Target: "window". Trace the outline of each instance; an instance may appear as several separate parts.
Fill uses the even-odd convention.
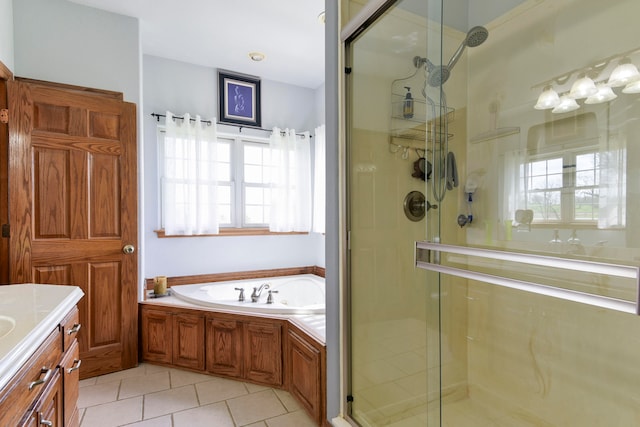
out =
[[[555,155],[535,158],[522,165],[521,182],[521,188],[525,195],[526,209],[531,209],[534,213],[534,222],[573,222],[594,223],[598,221],[599,199],[600,154],[596,152],[568,152],[561,155]]]
[[[261,228],[268,227],[271,201],[270,181],[271,177],[269,140],[265,138],[228,135],[218,133],[217,138],[214,168],[217,182],[217,209],[218,223],[221,228]],[[159,134],[160,144],[160,153],[164,152],[164,134],[161,130]],[[165,160],[161,154],[159,161],[159,171],[164,170],[164,164]],[[161,220],[163,228],[165,213],[163,211]],[[159,185],[166,185],[161,180]]]
[[[270,184],[271,180],[270,159],[270,150],[267,142],[241,141],[242,149],[242,164],[235,169],[243,174],[238,174],[238,181],[243,183],[243,189],[241,210],[242,214],[242,227],[268,226],[271,200],[271,193]]]

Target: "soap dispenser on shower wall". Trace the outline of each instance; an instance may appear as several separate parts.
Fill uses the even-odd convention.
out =
[[[410,87],[405,86],[404,88],[408,90],[407,91],[403,105],[403,117],[409,119],[409,118],[413,118],[414,114],[414,101],[412,95],[410,91]]]

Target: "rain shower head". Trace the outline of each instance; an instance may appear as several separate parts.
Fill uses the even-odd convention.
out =
[[[451,72],[450,67],[446,66],[440,66],[430,71],[428,77],[427,82],[431,87],[435,87],[439,86],[447,81],[450,76]]]

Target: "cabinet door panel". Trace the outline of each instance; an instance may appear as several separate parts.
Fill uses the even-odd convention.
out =
[[[275,386],[280,386],[283,384],[282,365],[282,350],[281,325],[275,324],[253,322],[245,323],[245,341],[244,345],[245,361],[245,378],[249,380]]]
[[[73,341],[71,345],[66,352],[61,364],[62,376],[64,395],[64,411],[65,427],[77,427],[79,424],[79,415],[77,405],[79,394],[79,375],[81,363],[79,356],[79,346],[77,341]]]
[[[142,345],[142,360],[163,363],[172,363],[172,343],[173,335],[172,330],[173,324],[171,314],[156,310],[149,310],[142,306],[141,311]]]
[[[318,421],[321,416],[321,352],[309,344],[299,335],[293,331],[289,331],[288,338],[288,350],[289,390],[307,410]]]
[[[243,349],[242,334],[242,323],[238,321],[211,319],[207,319],[206,344],[207,371],[217,374],[234,377],[241,378],[243,374],[243,360],[242,353]]]
[[[204,317],[200,316],[183,314],[177,314],[173,316],[173,354],[172,363],[175,365],[200,370],[204,370],[205,366],[204,361]]]

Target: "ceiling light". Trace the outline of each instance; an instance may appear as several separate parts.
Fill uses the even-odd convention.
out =
[[[564,95],[560,98],[560,104],[554,108],[553,107],[552,113],[564,113],[576,110],[580,107],[574,99]]]
[[[640,79],[640,73],[635,65],[631,63],[629,59],[625,57],[620,63],[612,72],[608,80],[607,85],[611,87],[618,87],[623,86]]]
[[[593,80],[585,75],[582,75],[579,79],[574,82],[572,86],[568,96],[574,99],[579,99],[586,98],[590,96],[595,95],[598,91]]]
[[[265,59],[265,55],[263,53],[259,52],[250,52],[248,55],[250,59],[256,62],[259,62]]]
[[[326,17],[325,15],[325,11],[322,11],[317,17],[318,21],[322,24],[325,24]]]
[[[612,88],[603,84],[597,85],[597,93],[588,97],[585,101],[585,104],[597,104],[607,102],[617,98],[617,95],[613,92]]]
[[[560,103],[560,99],[556,91],[550,86],[546,86],[541,94],[538,99],[536,104],[533,108],[540,110],[548,109],[557,107]]]

